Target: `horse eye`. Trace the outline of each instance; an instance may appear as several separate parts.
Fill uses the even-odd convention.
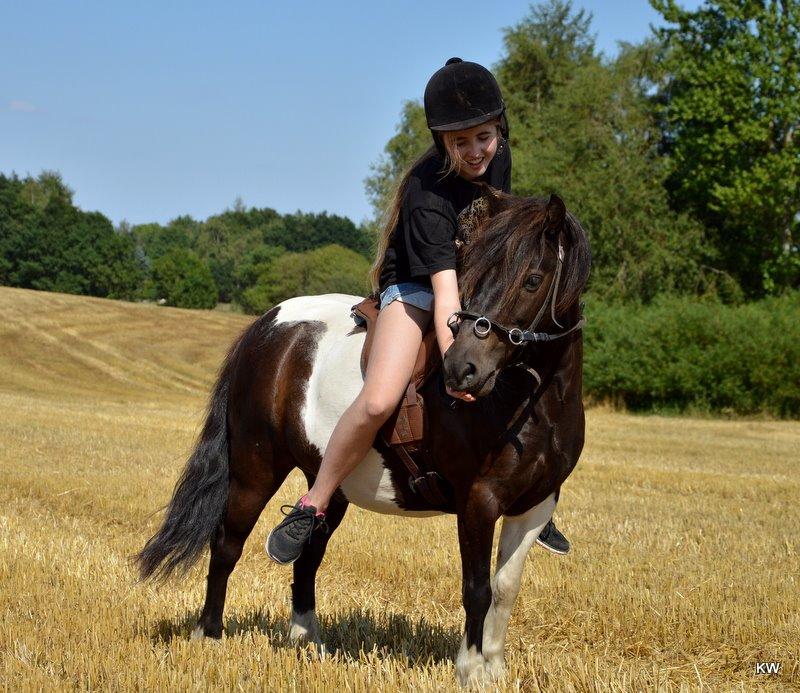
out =
[[[525,282],[525,288],[530,290],[534,290],[538,289],[541,284],[543,280],[542,276],[537,274],[533,274],[528,277]]]

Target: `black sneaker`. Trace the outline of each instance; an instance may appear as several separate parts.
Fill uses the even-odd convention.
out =
[[[306,543],[310,542],[313,531],[321,527],[327,531],[324,513],[317,513],[315,506],[303,505],[301,498],[294,506],[287,505],[281,506],[281,511],[286,517],[270,532],[265,547],[269,556],[274,562],[285,565],[293,563],[300,555]]]
[[[566,538],[556,527],[551,517],[545,526],[536,541],[542,547],[558,555],[564,555],[568,553],[570,549],[570,543]]]

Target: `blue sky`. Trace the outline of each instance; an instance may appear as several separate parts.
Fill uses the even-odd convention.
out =
[[[238,196],[249,206],[272,207],[281,212],[324,211],[346,215],[358,222],[372,214],[362,184],[395,129],[403,101],[421,97],[427,78],[454,54],[491,67],[502,55],[502,30],[526,16],[530,3],[456,1],[384,3],[368,2],[138,2],[0,2],[0,172],[37,175],[42,169],[60,170],[81,208],[100,211],[116,222],[165,222],[181,213],[203,218],[231,206]],[[613,56],[618,40],[639,41],[660,18],[645,1],[607,2],[574,2],[592,13],[598,48]]]

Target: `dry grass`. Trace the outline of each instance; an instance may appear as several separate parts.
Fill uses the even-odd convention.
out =
[[[6,689],[202,690],[211,689],[340,690],[453,689],[453,662],[462,624],[457,548],[453,518],[405,521],[353,509],[333,540],[318,582],[318,606],[325,640],[336,655],[320,663],[286,644],[290,572],[267,561],[261,545],[281,503],[297,497],[301,481],[294,476],[266,509],[231,580],[222,643],[187,640],[201,604],[205,564],[164,587],[137,584],[127,559],[155,529],[158,517],[151,514],[165,502],[200,424],[206,394],[227,346],[248,318],[211,312],[194,312],[0,288],[0,679]],[[507,690],[643,690],[789,688],[800,686],[798,560],[800,424],[791,422],[728,422],[630,416],[592,409],[583,460],[564,489],[558,516],[575,549],[564,559],[533,550],[509,631]],[[756,661],[780,660],[780,676],[756,676]]]

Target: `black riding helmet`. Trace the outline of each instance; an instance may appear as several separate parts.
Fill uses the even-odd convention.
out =
[[[444,148],[440,137],[437,133],[471,128],[499,116],[501,132],[504,138],[508,138],[508,128],[505,116],[505,106],[497,81],[488,69],[476,63],[464,61],[460,58],[455,57],[448,60],[429,80],[424,93],[424,107],[427,123],[439,152],[444,155]]]

